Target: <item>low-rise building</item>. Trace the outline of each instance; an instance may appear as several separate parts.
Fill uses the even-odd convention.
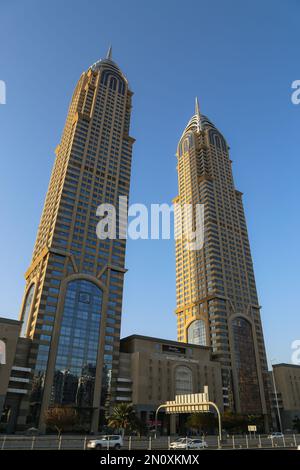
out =
[[[120,340],[120,363],[117,390],[117,401],[132,403],[141,420],[149,427],[154,424],[155,412],[158,406],[166,401],[173,400],[178,395],[203,392],[204,385],[208,385],[210,400],[218,405],[219,409],[223,412],[223,399],[220,363],[211,358],[211,349],[208,347],[156,338],[137,335],[133,335]],[[159,424],[164,433],[175,432],[175,426],[180,428],[183,421],[182,417],[177,417],[177,424],[162,412],[159,416]]]
[[[281,363],[273,365],[273,369],[274,377],[272,376],[272,372],[270,372],[271,401],[273,424],[278,430],[280,426],[278,415],[278,408],[280,413],[282,429],[284,431],[289,429],[292,430],[294,425],[293,421],[297,416],[300,420],[300,365],[299,365]]]
[[[20,333],[22,322],[6,318],[0,318],[0,431],[9,433],[17,429],[22,430],[26,428],[25,411],[20,406],[22,397],[28,394],[31,377],[31,369],[27,367],[27,361],[31,340],[26,338],[20,337]]]

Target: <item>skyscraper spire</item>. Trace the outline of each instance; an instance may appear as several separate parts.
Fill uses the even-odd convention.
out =
[[[112,46],[110,45],[107,53],[106,58],[110,60],[112,59]]]
[[[198,126],[197,124],[198,129],[196,130],[202,130],[201,116],[199,106],[198,97],[196,97],[195,100],[195,115],[197,116],[197,120]]]
[[[196,95],[195,100],[195,114],[198,115],[200,114],[199,107],[198,97]]]

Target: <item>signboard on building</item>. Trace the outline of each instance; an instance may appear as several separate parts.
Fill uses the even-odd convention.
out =
[[[186,348],[182,347],[175,346],[171,345],[163,344],[162,347],[162,351],[168,353],[182,354],[184,355],[186,351]]]

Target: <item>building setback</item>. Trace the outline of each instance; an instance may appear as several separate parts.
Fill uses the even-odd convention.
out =
[[[241,193],[234,185],[228,146],[222,134],[208,118],[200,113],[197,99],[195,113],[190,120],[181,137],[177,149],[177,163],[179,192],[174,202],[181,206],[185,204],[204,204],[204,248],[193,251],[186,249],[186,237],[178,238],[176,242],[176,276],[178,341],[212,347],[213,354],[222,364],[223,399],[225,408],[244,414],[267,414],[267,402],[265,392],[267,388],[267,366],[260,312]],[[177,228],[181,231],[187,222],[184,212]],[[194,212],[193,223],[197,220]]]
[[[273,364],[273,372],[270,372],[270,390],[272,415],[274,428],[280,430],[280,422],[281,420],[282,432],[286,431],[287,429],[292,430],[294,426],[294,421],[296,418],[300,418],[300,365],[280,363],[280,364]],[[278,412],[279,411],[281,419],[279,421]],[[276,397],[276,392],[277,394],[277,400]]]
[[[33,371],[31,392],[23,400],[22,407],[27,409],[26,416],[19,417],[18,426],[37,426],[44,430],[44,411],[54,404],[75,406],[79,411],[81,421],[94,431],[98,429],[99,415],[103,416],[104,408],[115,400],[123,287],[125,248],[125,240],[100,240],[95,233],[99,219],[96,215],[97,207],[102,203],[112,203],[117,209],[119,196],[128,196],[129,192],[133,138],[129,134],[132,95],[127,80],[112,58],[110,49],[105,59],[97,62],[81,75],[73,94],[60,144],[56,147],[56,157],[34,248],[31,265],[26,273],[26,288],[20,318],[23,322],[22,335],[32,340],[28,365]]]

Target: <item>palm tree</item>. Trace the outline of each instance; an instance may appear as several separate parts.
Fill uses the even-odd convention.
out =
[[[111,414],[108,419],[108,425],[115,429],[120,429],[123,437],[126,429],[131,428],[135,420],[135,415],[132,404],[124,403],[120,403],[113,408]]]

